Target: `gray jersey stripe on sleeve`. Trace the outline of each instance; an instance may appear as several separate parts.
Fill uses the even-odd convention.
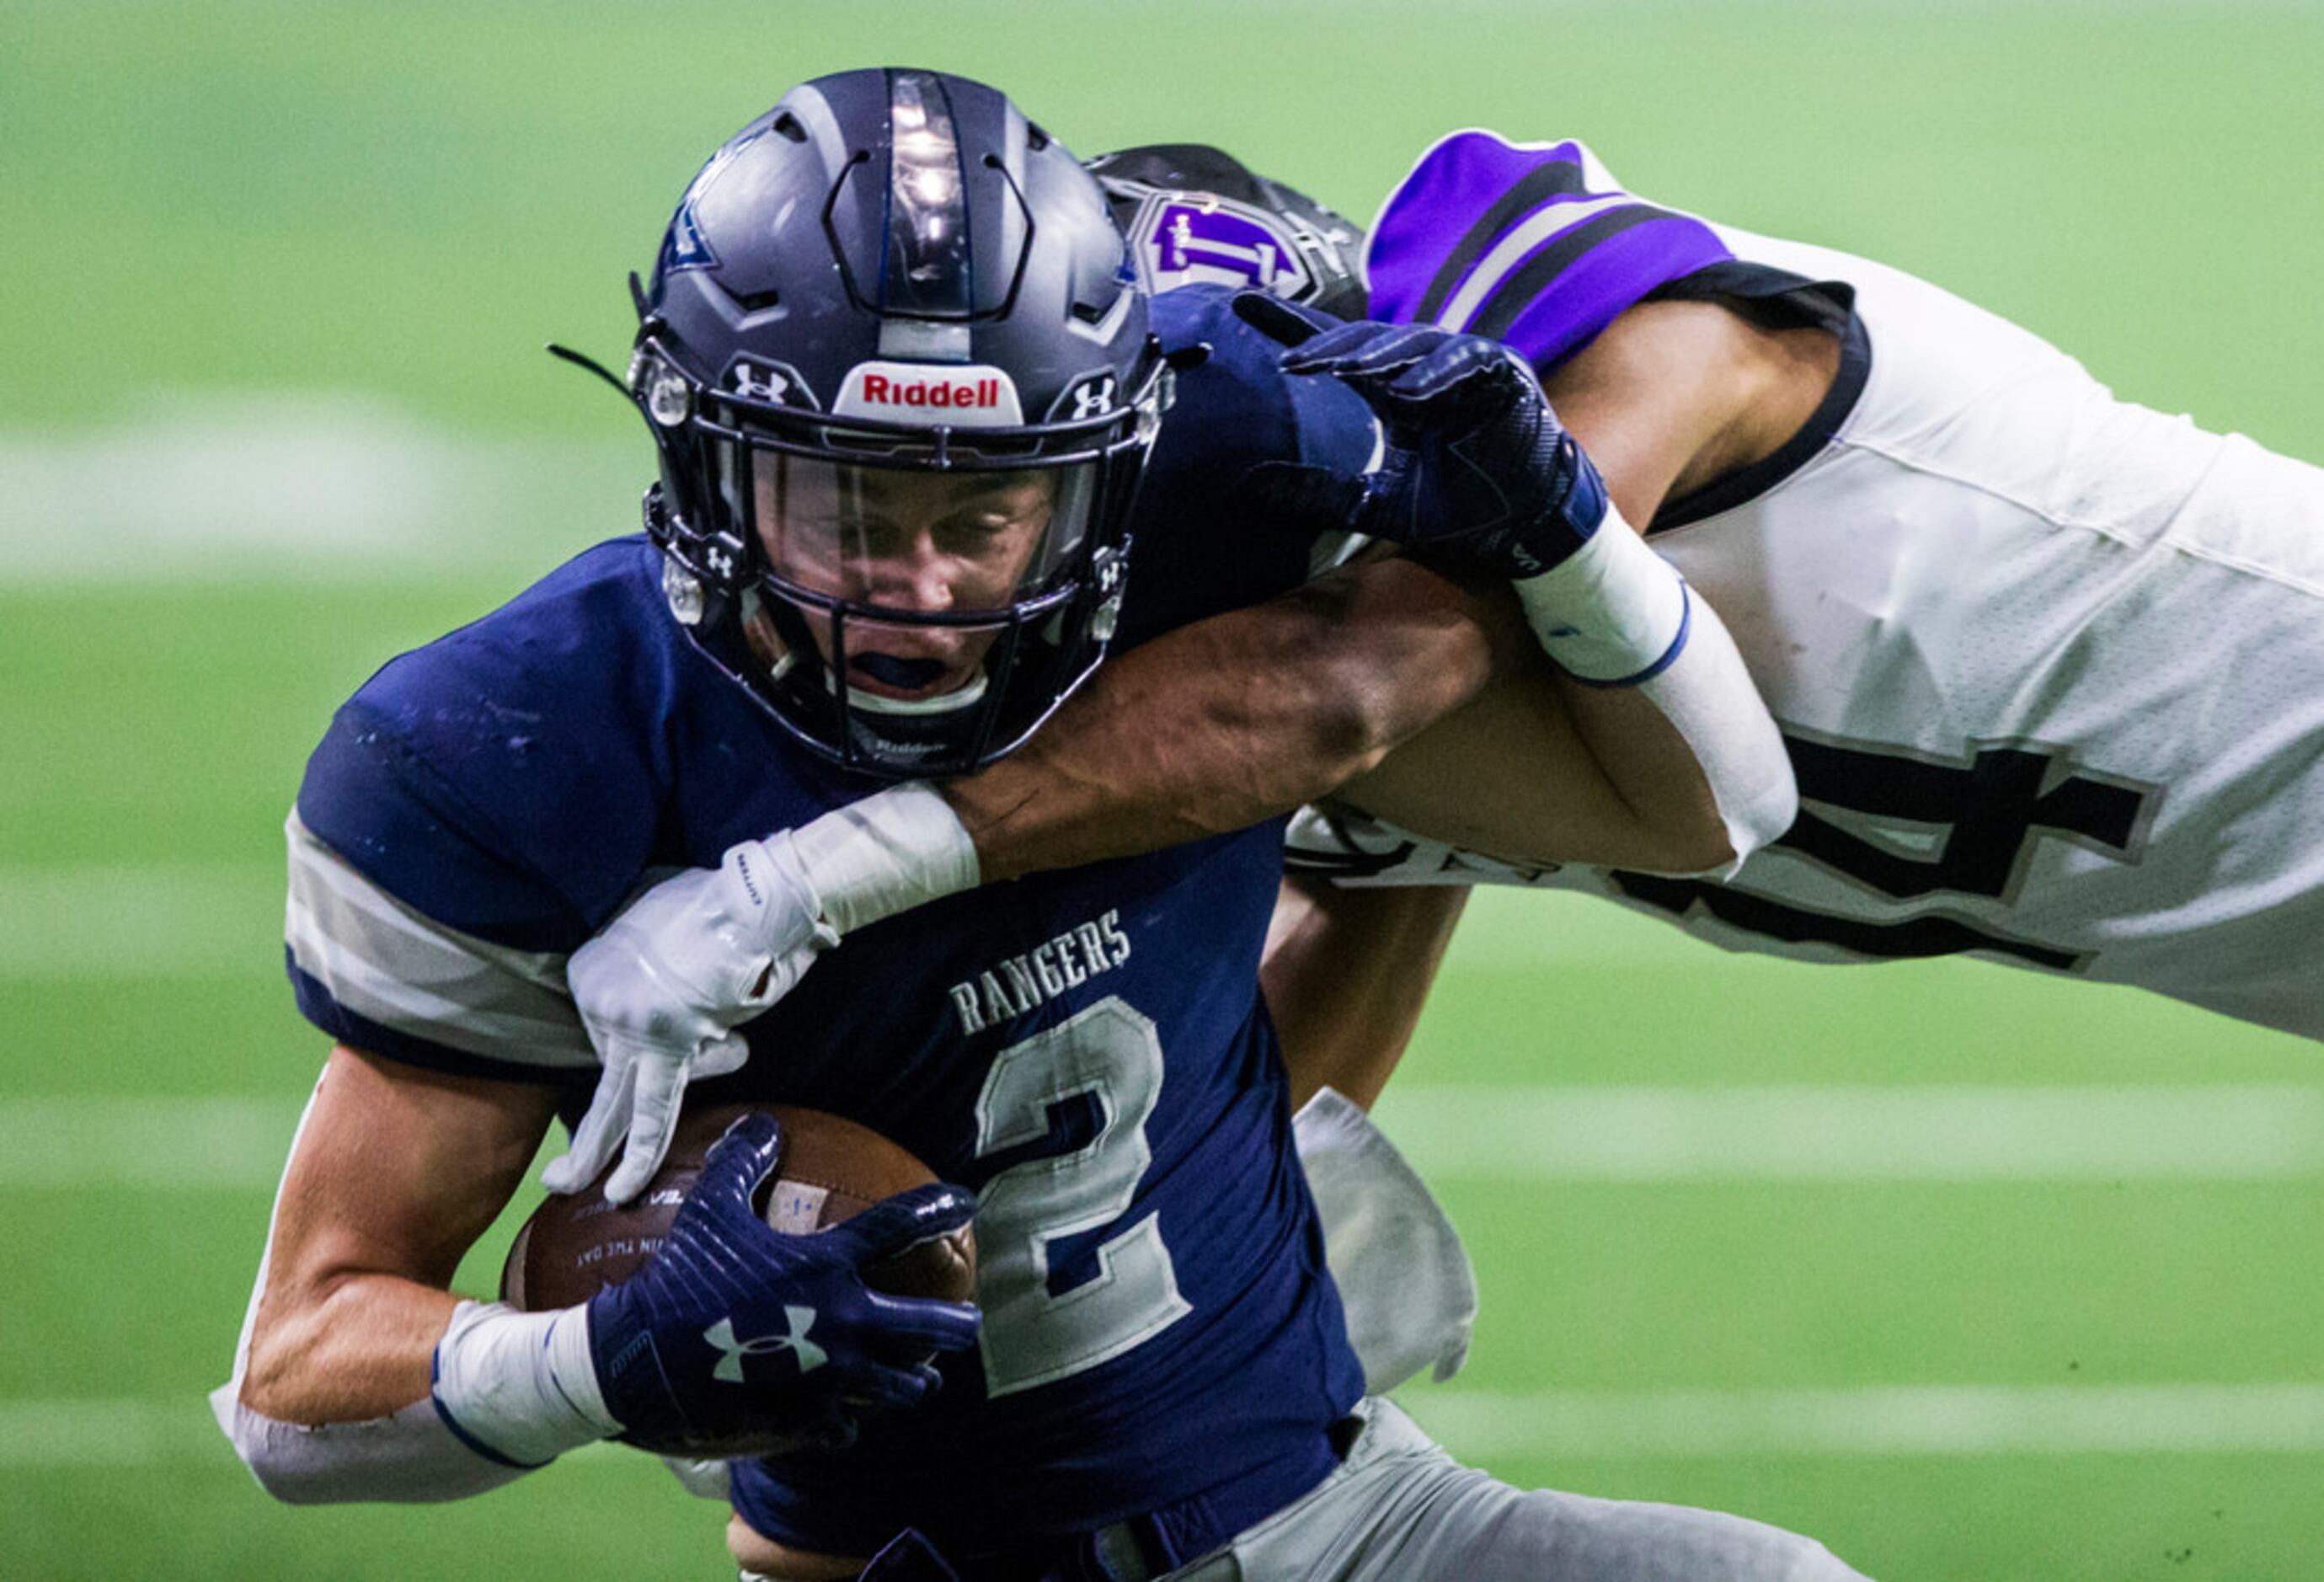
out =
[[[434,922],[373,884],[304,827],[294,810],[285,824],[290,853],[290,888],[284,929],[294,962],[349,1011],[381,1025],[455,1049],[500,1060],[558,1069],[594,1068],[596,1057],[565,987],[563,955],[529,952],[499,946]]]
[[[1440,313],[1436,321],[1442,328],[1463,331],[1485,302],[1535,250],[1554,237],[1609,210],[1638,202],[1628,193],[1615,192],[1546,207],[1520,224],[1492,248]]]

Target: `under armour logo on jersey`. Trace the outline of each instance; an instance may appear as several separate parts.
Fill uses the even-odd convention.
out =
[[[1116,403],[1116,379],[1110,375],[1078,385],[1072,393],[1074,406],[1072,416],[1076,420],[1084,420],[1102,415],[1113,410]]]
[[[738,1341],[730,1318],[722,1318],[704,1332],[704,1339],[722,1353],[711,1374],[715,1379],[741,1384],[744,1380],[742,1358],[788,1351],[794,1354],[802,1375],[821,1366],[828,1360],[826,1351],[806,1337],[817,1315],[814,1308],[787,1305],[784,1309],[788,1329],[787,1334],[761,1336]]]

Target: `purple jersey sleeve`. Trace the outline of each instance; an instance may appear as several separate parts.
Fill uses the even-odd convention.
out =
[[[1423,322],[1503,340],[1539,366],[1552,365],[1587,344],[1619,313],[1673,282],[1734,258],[1709,225],[1696,217],[1648,204],[1621,190],[1579,142],[1519,145],[1484,131],[1463,131],[1434,144],[1387,200],[1373,231],[1368,256],[1372,316],[1385,320]]]

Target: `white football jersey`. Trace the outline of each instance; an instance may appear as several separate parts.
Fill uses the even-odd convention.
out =
[[[1431,843],[1346,832],[1374,856],[1353,883],[1525,883],[1591,891],[1671,919],[1720,947],[1839,963],[1960,952],[2146,987],[2257,1022],[2324,1037],[2324,471],[2115,398],[2074,360],[2027,332],[1904,273],[1828,250],[1713,227],[1738,259],[1854,287],[1861,392],[1821,450],[1759,495],[1652,533],[1651,541],[1723,616],[1791,748],[1803,797],[1799,823],[1723,884],[1589,869],[1517,867]],[[1352,859],[1356,852],[1307,819],[1294,844]]]

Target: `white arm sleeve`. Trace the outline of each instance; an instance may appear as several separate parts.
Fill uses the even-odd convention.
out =
[[[342,1423],[302,1426],[269,1418],[240,1403],[238,1377],[213,1392],[209,1399],[218,1423],[262,1487],[280,1501],[300,1504],[359,1501],[441,1502],[484,1493],[521,1476],[525,1469],[489,1460],[466,1446],[445,1426],[431,1400],[417,1402],[387,1417]]]
[[[1733,853],[1729,862],[1701,875],[1729,877],[1746,856],[1783,833],[1797,813],[1796,789],[1780,735],[1722,622],[1672,566],[1628,524],[1609,502],[1602,525],[1580,551],[1551,570],[1513,584],[1532,631],[1551,660],[1585,686],[1635,689],[1660,709],[1692,750],[1714,799]]]
[[[1691,592],[1685,647],[1657,674],[1637,685],[1639,693],[1656,706],[1692,750],[1711,790],[1733,854],[1729,863],[1699,875],[1722,879],[1732,875],[1747,856],[1784,833],[1799,810],[1796,784],[1781,734],[1748,672],[1732,637],[1711,606]]]

